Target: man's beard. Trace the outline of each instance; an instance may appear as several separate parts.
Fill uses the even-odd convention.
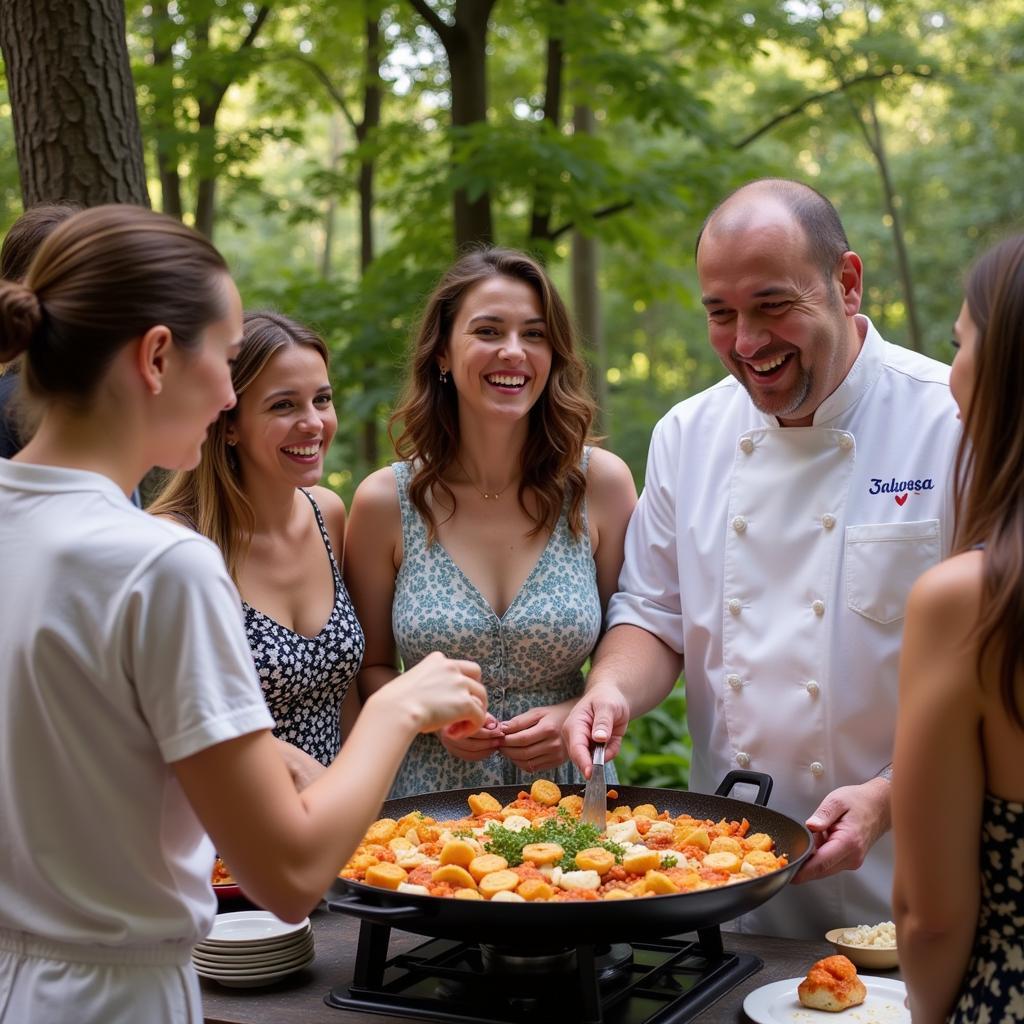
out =
[[[768,396],[760,391],[753,391],[748,385],[748,374],[743,374],[741,380],[752,402],[760,412],[780,418],[784,418],[791,415],[799,409],[807,399],[813,387],[813,378],[811,372],[800,367],[798,380],[788,392]],[[751,369],[749,375],[754,373]],[[800,358],[796,355],[792,358]]]

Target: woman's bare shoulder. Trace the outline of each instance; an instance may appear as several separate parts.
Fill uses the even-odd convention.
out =
[[[337,493],[330,489],[322,486],[316,486],[310,489],[312,496],[320,510],[322,516],[329,532],[333,538],[337,535],[343,535],[346,523],[346,508],[343,500]]]
[[[358,507],[360,511],[370,511],[385,513],[399,510],[399,502],[397,484],[394,471],[389,467],[383,467],[368,475],[358,486],[353,498],[353,511]]]
[[[912,589],[908,603],[907,614],[923,618],[936,625],[949,624],[955,626],[957,634],[971,629],[978,613],[982,592],[983,553],[979,551],[967,551],[949,558],[928,570],[917,580]]]

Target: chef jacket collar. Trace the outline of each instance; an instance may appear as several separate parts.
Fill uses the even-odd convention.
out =
[[[837,388],[821,404],[814,413],[812,425],[821,426],[834,422],[852,407],[870,388],[878,378],[883,367],[884,351],[884,341],[868,317],[858,313],[855,318],[859,332],[864,335],[859,355],[847,375]],[[767,426],[780,427],[777,416],[762,413],[762,417]]]

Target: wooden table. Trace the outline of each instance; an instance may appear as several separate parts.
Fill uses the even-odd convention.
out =
[[[410,1021],[407,1017],[373,1015],[328,1007],[323,1000],[328,990],[352,979],[359,926],[354,918],[320,909],[310,915],[315,937],[316,958],[311,967],[267,988],[229,989],[207,980],[201,980],[206,1024],[348,1024],[382,1022],[393,1024]],[[727,933],[724,937],[727,949],[756,954],[765,966],[730,992],[698,1018],[711,1024],[745,1024],[748,1020],[741,1008],[746,993],[771,982],[804,975],[813,962],[835,951],[824,941],[804,941]],[[392,933],[390,955],[407,950],[425,941],[424,937],[396,931]]]

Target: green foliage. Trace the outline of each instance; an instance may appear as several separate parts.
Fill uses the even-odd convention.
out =
[[[691,761],[691,745],[686,726],[686,703],[682,678],[667,698],[658,707],[630,723],[615,764],[621,783],[628,785],[681,789],[687,788]]]
[[[547,819],[538,827],[515,831],[500,825],[489,829],[484,844],[486,851],[503,857],[513,867],[523,863],[523,847],[537,843],[553,843],[562,847],[564,854],[558,865],[565,870],[576,870],[575,857],[581,850],[600,847],[614,854],[617,862],[621,862],[624,849],[621,845],[600,838],[600,831],[596,826],[581,822],[561,807],[557,817]]]

